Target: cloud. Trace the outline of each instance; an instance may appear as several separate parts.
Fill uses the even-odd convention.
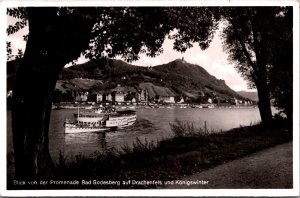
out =
[[[162,61],[158,58],[154,58],[148,57],[144,55],[143,54],[139,60],[134,62],[134,65],[143,66],[153,66],[162,64]]]
[[[79,58],[75,61],[75,64],[82,64],[89,61],[89,59],[85,58],[85,57],[82,53]],[[67,67],[65,68],[72,66],[73,64],[73,62],[69,62],[71,63],[67,63],[64,67]]]
[[[199,66],[207,65],[209,64],[209,60],[210,61],[208,56],[207,55],[200,52],[200,53],[195,54],[191,53],[189,53],[185,54],[184,59],[188,62],[194,64],[201,65]]]

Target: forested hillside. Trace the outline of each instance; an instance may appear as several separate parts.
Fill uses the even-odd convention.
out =
[[[227,86],[224,80],[218,79],[209,73],[199,65],[192,64],[180,59],[164,64],[151,67],[137,66],[132,65],[120,60],[111,60],[105,61],[97,60],[93,60],[83,64],[80,64],[64,68],[59,77],[57,88],[63,91],[70,89],[95,91],[104,90],[109,90],[114,88],[119,84],[123,86],[130,86],[136,88],[143,86],[146,83],[151,83],[145,88],[161,87],[159,89],[174,93],[178,96],[188,97],[194,99],[207,94],[221,98],[231,98],[244,99],[245,96],[240,95]],[[18,66],[17,61],[10,61],[7,65],[7,89],[10,90],[14,81],[14,77]]]
[[[75,78],[86,78],[100,80],[103,82],[101,89],[109,89],[113,88],[118,84],[125,86],[129,86],[138,87],[140,83],[148,82],[158,86],[165,87],[175,92],[176,94],[195,98],[207,93],[213,94],[224,98],[229,97],[244,98],[238,94],[227,86],[224,80],[220,80],[216,78],[200,66],[188,63],[182,60],[178,59],[167,64],[150,67],[135,66],[120,60],[109,60],[108,62],[104,63],[100,61],[90,61],[86,63],[69,67],[64,69],[60,77],[61,80],[69,80]],[[97,87],[93,87],[93,89],[97,89]]]

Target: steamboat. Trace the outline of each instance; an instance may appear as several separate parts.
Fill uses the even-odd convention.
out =
[[[116,111],[115,108],[100,108],[96,110],[83,112],[79,112],[79,107],[78,112],[74,114],[74,118],[73,121],[69,119],[65,120],[64,125],[65,133],[79,133],[100,132],[104,132],[114,130],[125,127],[133,125],[136,121],[137,117],[136,115],[136,111],[132,110],[122,110]]]

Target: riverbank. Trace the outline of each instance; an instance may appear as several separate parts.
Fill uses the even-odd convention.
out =
[[[217,166],[273,146],[283,143],[288,142],[292,140],[292,131],[287,128],[284,121],[276,120],[270,129],[266,130],[260,124],[251,126],[233,129],[225,132],[215,133],[210,132],[205,129],[196,128],[190,123],[185,123],[179,122],[171,127],[175,135],[174,138],[161,141],[157,143],[144,140],[137,139],[133,147],[125,146],[120,150],[112,150],[101,153],[96,153],[89,157],[78,155],[75,161],[69,162],[62,155],[56,167],[56,175],[52,180],[59,181],[79,181],[77,185],[57,183],[52,185],[20,186],[12,185],[12,181],[9,181],[9,189],[27,189],[25,188],[42,189],[127,189],[160,188],[167,186],[168,182],[182,178]]]
[[[256,105],[250,105],[240,104],[236,105],[232,104],[199,104],[179,103],[168,103],[164,104],[152,103],[129,103],[123,102],[125,103],[117,103],[113,106],[117,109],[138,109],[159,108],[201,108],[252,108],[258,108],[258,106]],[[57,103],[52,105],[52,109],[56,110],[63,109],[77,109],[77,108],[90,110],[88,109],[95,109],[99,108],[100,104],[87,103],[83,104],[67,103],[63,103],[61,104]],[[106,104],[100,105],[104,106],[111,105],[108,103]]]
[[[293,147],[292,142],[287,142],[258,152],[217,166],[213,168],[184,177],[172,185],[164,186],[168,189],[282,189],[293,188]],[[188,185],[183,183],[182,181],[188,181],[193,184]],[[206,182],[205,184],[197,182],[199,179]]]

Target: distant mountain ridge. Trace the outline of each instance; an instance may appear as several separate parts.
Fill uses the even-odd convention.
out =
[[[110,59],[106,64],[100,61],[95,60],[82,64],[72,66],[68,68],[64,68],[60,77],[61,80],[67,80],[75,78],[87,78],[100,80],[104,83],[99,87],[93,87],[94,90],[103,90],[112,89],[119,84],[125,86],[140,87],[141,83],[153,83],[148,88],[150,91],[151,87],[163,87],[178,95],[194,98],[208,94],[212,94],[222,98],[230,98],[245,99],[229,87],[226,84],[224,80],[217,79],[216,77],[208,73],[205,69],[198,65],[187,63],[185,60],[177,59],[166,64],[149,67],[139,66],[129,64],[121,60]]]
[[[239,97],[239,95],[229,87],[226,84],[224,80],[220,80],[218,79],[214,76],[208,73],[205,69],[198,65],[188,63],[180,59],[176,59],[176,60],[169,63],[157,66],[155,66],[155,68],[163,72],[165,72],[169,74],[169,76],[174,77],[185,77],[186,81],[181,83],[190,83],[190,85],[191,89],[194,85],[196,89],[197,88],[200,87],[204,90],[201,91],[208,90],[218,92],[222,94],[227,94]],[[177,85],[182,87],[182,84]],[[187,88],[189,87],[185,87],[183,88]],[[192,91],[193,93],[193,90],[189,90]]]
[[[72,66],[63,69],[59,77],[56,88],[64,92],[68,90],[87,90],[92,92],[103,91],[110,91],[119,85],[123,86],[132,87],[136,89],[146,88],[150,92],[154,94],[167,95],[173,95],[195,99],[204,96],[225,99],[233,98],[245,100],[245,96],[242,96],[227,86],[224,80],[218,79],[214,76],[208,73],[205,69],[198,65],[188,63],[182,59],[177,59],[168,63],[151,67],[148,67],[132,65],[121,60],[111,59],[105,62],[98,60],[92,60],[85,63]],[[16,66],[10,62],[7,67],[12,67],[6,71],[8,71],[8,89],[12,87],[13,80],[15,75],[15,70]]]
[[[258,95],[256,91],[252,92],[242,91],[238,91],[237,93],[242,96],[246,98],[250,99],[254,101],[258,101]]]

